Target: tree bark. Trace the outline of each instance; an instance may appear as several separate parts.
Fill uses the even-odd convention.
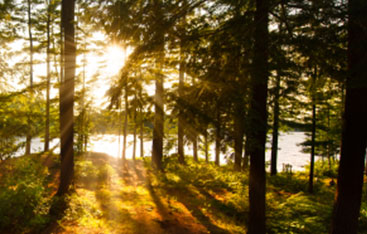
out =
[[[310,168],[309,181],[309,185],[308,189],[309,193],[313,193],[313,185],[314,171],[315,153],[315,147],[316,129],[316,103],[312,104],[312,130],[311,143],[311,147],[310,164]]]
[[[74,172],[74,161],[73,138],[73,133],[74,117],[73,113],[74,97],[74,84],[76,60],[76,48],[74,38],[75,33],[74,24],[74,16],[75,4],[74,0],[62,0],[62,26],[64,34],[64,54],[65,58],[64,67],[64,80],[62,80],[60,90],[60,111],[61,153],[60,151],[61,161],[60,184],[57,193],[58,197],[69,192],[69,188],[72,183]]]
[[[309,184],[309,185],[308,189],[309,193],[313,193],[313,184],[314,172],[315,152],[316,131],[316,80],[317,74],[316,67],[312,78],[312,126],[311,135],[312,133],[311,140],[311,146],[310,165]]]
[[[126,160],[126,155],[127,137],[128,119],[128,87],[126,83],[125,88],[125,107],[124,122],[123,137],[123,141],[122,158],[124,160]]]
[[[243,136],[244,138],[243,126],[241,118],[241,116],[235,116],[234,121],[235,121],[234,126],[235,124],[234,133],[234,147],[235,151],[234,166],[234,170],[237,171],[241,171],[242,154],[243,148]],[[239,110],[238,114],[242,114]]]
[[[365,16],[367,13],[367,1],[363,0],[349,0],[348,43],[348,75],[346,85],[345,110],[343,118],[342,143],[336,195],[334,206],[331,229],[330,233],[335,234],[340,234],[344,233],[353,234],[357,233],[361,202],[363,181],[364,159],[365,159],[367,135],[367,106],[364,102],[367,98],[367,72],[366,68],[367,64],[367,47],[366,43],[367,39],[367,19]]]
[[[179,163],[183,164],[185,163],[184,146],[184,121],[182,108],[184,108],[179,104],[182,103],[183,96],[184,78],[184,63],[185,62],[181,61],[179,71],[179,83],[178,90],[179,106],[178,125],[178,159]]]
[[[208,139],[208,133],[207,128],[205,128],[204,135],[204,146],[205,156],[205,160],[208,164],[209,160],[209,154],[208,150],[209,146]]]
[[[46,85],[46,114],[45,119],[46,117],[45,126],[44,150],[45,152],[49,150],[49,142],[50,116],[50,65],[51,61],[50,56],[50,45],[51,47],[50,39],[50,28],[51,18],[50,7],[51,2],[47,1],[47,23],[46,27],[47,33],[46,31],[47,37],[47,44],[46,55],[47,71],[46,80],[47,78]]]
[[[163,86],[164,78],[163,72],[164,48],[164,23],[162,22],[163,16],[162,10],[160,2],[156,0],[157,1],[153,1],[155,14],[157,21],[157,35],[158,55],[157,60],[158,68],[158,72],[157,76],[155,80],[155,90],[154,105],[155,109],[154,124],[153,132],[152,149],[152,159],[153,167],[158,170],[163,171],[162,161],[163,155],[163,146],[164,124],[164,90]]]
[[[280,88],[280,75],[278,74],[276,78],[275,98],[274,102],[273,119],[274,117],[273,124],[272,141],[271,160],[271,175],[276,175],[277,173],[277,161],[278,145],[279,125],[279,108]]]
[[[195,162],[198,162],[198,143],[197,145],[198,141],[198,137],[195,131],[193,138],[193,158]]]
[[[30,49],[30,76],[30,93],[32,97],[33,97],[33,47],[33,42],[32,27],[31,0],[27,0],[27,6],[28,26],[29,41]],[[25,154],[28,155],[31,153],[31,149],[32,133],[33,124],[31,118],[33,117],[29,116],[31,117],[28,117],[28,123],[26,138],[26,145]],[[32,115],[32,109],[30,109],[28,115]],[[31,97],[31,99],[33,103],[33,98],[32,99]]]
[[[248,138],[246,136],[245,140],[243,158],[242,170],[245,171],[247,171],[249,167],[249,152],[248,148],[249,148]]]
[[[249,141],[250,166],[249,189],[249,217],[248,234],[265,234],[265,187],[266,183],[265,164],[265,149],[267,126],[267,113],[266,109],[268,73],[268,13],[269,9],[268,0],[256,0],[255,24],[254,44],[255,42],[253,66],[253,73],[251,78],[252,88],[252,96],[250,104],[250,120]]]
[[[159,170],[163,170],[162,164],[163,152],[163,130],[164,126],[163,123],[164,119],[163,108],[164,108],[163,103],[163,75],[159,74],[156,80],[155,106],[155,116],[154,120],[153,139],[153,148],[152,153],[153,165]]]
[[[142,108],[140,111],[141,116],[140,129],[140,157],[143,158],[144,156],[144,128],[143,113]]]
[[[133,138],[133,157],[132,155],[133,160],[136,160],[136,137],[137,133],[136,129],[137,131],[136,122],[136,114],[137,112],[135,106],[134,109],[135,107],[134,112],[134,123]]]
[[[216,130],[215,135],[215,165],[219,166],[220,164],[220,155],[221,131],[220,114],[220,112],[217,105],[217,113],[215,127]]]

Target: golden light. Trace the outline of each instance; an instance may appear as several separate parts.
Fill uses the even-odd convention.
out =
[[[105,96],[106,91],[110,88],[111,82],[116,79],[116,76],[118,76],[119,72],[124,65],[128,55],[123,47],[118,45],[112,44],[113,45],[106,46],[103,51],[97,54],[93,53],[88,54],[87,59],[88,63],[87,68],[87,76],[90,80],[94,75],[98,74],[97,77],[98,77],[93,86],[91,90],[93,94],[94,103],[98,106],[100,106],[108,100]]]
[[[123,66],[125,62],[127,56],[126,55],[126,50],[121,47],[117,45],[111,45],[109,46],[108,46],[105,53],[103,57],[105,58],[106,64],[105,70],[107,75],[113,76],[117,74]]]

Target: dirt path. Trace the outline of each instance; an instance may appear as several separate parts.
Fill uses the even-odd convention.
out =
[[[67,213],[67,215],[60,223],[62,227],[52,233],[94,233],[98,234],[117,233],[166,234],[210,233],[207,226],[203,224],[188,210],[187,206],[180,202],[184,194],[179,194],[177,200],[163,193],[151,173],[145,169],[143,160],[131,161],[133,160],[122,161],[104,154],[94,153],[89,153],[76,159],[76,175],[75,186],[77,195],[71,201],[71,207]],[[226,233],[217,230],[215,233]],[[195,209],[195,207],[189,207],[189,209]]]

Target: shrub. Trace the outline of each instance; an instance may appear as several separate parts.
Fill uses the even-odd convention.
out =
[[[46,224],[50,201],[48,192],[45,188],[45,184],[48,171],[36,158],[24,157],[14,160],[10,166],[13,167],[10,173],[4,175],[0,184],[0,233],[24,233],[41,229],[44,224]]]

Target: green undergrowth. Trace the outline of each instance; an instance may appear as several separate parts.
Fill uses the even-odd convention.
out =
[[[179,191],[185,199],[194,204],[196,203],[202,211],[206,210],[219,222],[227,222],[231,223],[228,229],[232,233],[240,233],[246,230],[246,223],[248,219],[249,206],[248,199],[248,175],[244,172],[234,172],[231,167],[227,166],[220,167],[202,162],[196,163],[190,158],[186,160],[186,165],[180,165],[175,158],[166,158],[164,163],[165,167],[165,173],[158,176],[158,185],[164,189],[169,193],[173,190]],[[313,194],[308,193],[308,173],[307,171],[290,174],[283,173],[279,173],[275,176],[267,175],[267,192],[266,196],[267,214],[267,233],[327,233],[330,226],[335,190],[336,186],[329,185],[330,177],[336,177],[336,166],[332,165],[331,169],[325,162],[316,162],[316,172],[318,176],[315,181]],[[367,203],[365,198],[362,205],[359,226],[360,233],[366,233],[367,219]]]
[[[47,167],[43,166],[38,154],[30,156],[17,158],[16,160],[8,160],[1,168],[2,175],[0,178],[0,233],[27,233],[32,231],[36,233],[46,225],[49,220],[48,213],[50,206],[50,190],[46,188],[49,181],[49,174]]]
[[[129,161],[126,165],[112,158],[94,157],[76,157],[75,159],[75,192],[68,197],[69,206],[64,215],[58,222],[65,232],[76,233],[141,233],[145,230],[149,230],[159,223],[159,204],[156,202],[162,199],[161,206],[165,206],[169,213],[178,219],[189,212],[193,219],[210,233],[246,233],[249,212],[248,185],[248,172],[234,172],[231,165],[217,166],[211,163],[195,162],[188,157],[185,165],[180,165],[175,157],[164,158],[164,173],[152,171],[150,158],[144,158],[144,164]],[[308,170],[291,174],[279,173],[275,176],[267,175],[266,213],[267,217],[267,233],[273,234],[282,233],[328,233],[329,230],[336,185],[329,185],[330,180],[336,176],[336,165],[330,166],[324,162],[317,161],[315,166],[316,175],[313,194],[308,193]],[[50,186],[53,180],[52,175],[37,154],[6,161],[0,165],[0,233],[39,233],[50,220],[48,213],[52,197]],[[363,194],[359,224],[359,234],[367,233],[367,188],[365,184]],[[150,224],[145,224],[146,220],[150,220]],[[144,171],[148,172],[138,177]],[[142,212],[145,216],[141,217]]]

